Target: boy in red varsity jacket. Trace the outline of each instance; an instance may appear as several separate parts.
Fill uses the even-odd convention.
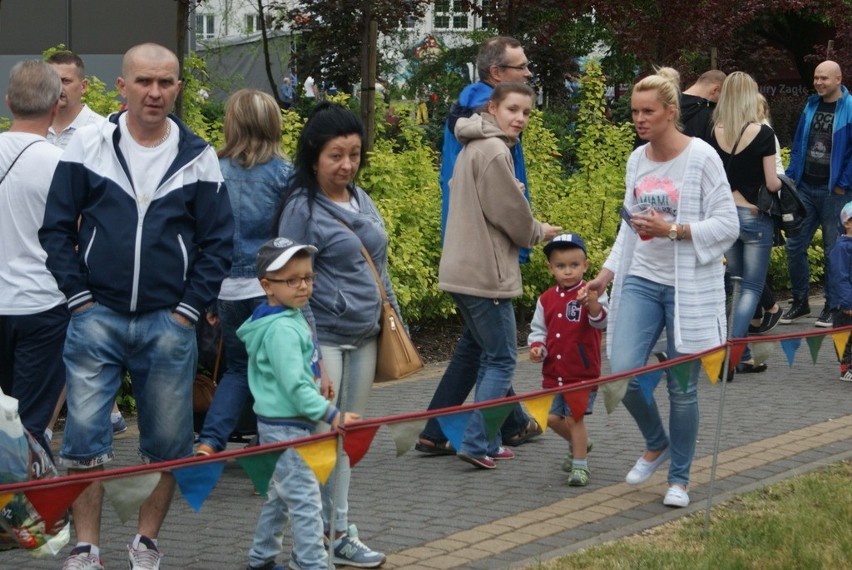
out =
[[[564,233],[557,236],[544,247],[550,273],[555,277],[557,284],[543,293],[538,300],[528,339],[531,362],[543,362],[543,388],[551,388],[599,378],[601,367],[601,335],[607,321],[607,298],[605,293],[599,298],[595,291],[587,289],[583,277],[589,266],[586,245],[578,234]],[[569,451],[563,463],[563,469],[569,473],[568,485],[573,486],[587,486],[590,480],[590,471],[586,457],[592,447],[583,418],[591,413],[597,388],[562,392],[554,398],[548,418],[548,426],[569,443]]]

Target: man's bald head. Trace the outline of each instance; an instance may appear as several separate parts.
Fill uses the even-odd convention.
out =
[[[122,61],[122,76],[126,77],[131,74],[131,70],[136,63],[141,60],[148,62],[164,63],[171,61],[177,71],[179,65],[178,58],[171,50],[161,45],[153,43],[143,43],[130,48],[125,54]]]
[[[825,102],[830,103],[839,99],[842,95],[842,91],[841,87],[842,81],[842,76],[841,69],[838,63],[830,60],[826,60],[818,65],[814,72],[814,87],[817,93]]]

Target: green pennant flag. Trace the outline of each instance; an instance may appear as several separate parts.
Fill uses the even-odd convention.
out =
[[[494,438],[505,420],[511,412],[514,404],[508,404],[504,405],[480,410],[482,414],[486,432],[487,439],[490,440]]]
[[[275,451],[264,454],[241,457],[236,458],[237,463],[245,470],[256,489],[261,496],[265,496],[278,459],[283,451]]]
[[[816,364],[818,355],[825,336],[821,335],[820,336],[808,337],[806,339],[812,359],[813,364]]]
[[[693,367],[698,363],[695,361],[688,361],[670,367],[670,371],[678,383],[683,393],[687,393],[689,381]]]

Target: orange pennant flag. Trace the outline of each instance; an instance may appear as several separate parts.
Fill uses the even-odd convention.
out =
[[[337,458],[337,438],[323,440],[302,445],[292,448],[297,451],[308,466],[314,473],[321,484],[325,484],[336,464]]]
[[[373,427],[355,428],[346,430],[343,437],[343,448],[349,458],[350,468],[355,466],[363,457],[367,453],[380,426],[371,426]]]
[[[832,334],[838,360],[841,361],[848,341],[850,336],[850,332],[851,331],[848,330]]]
[[[700,358],[704,369],[711,383],[715,384],[718,380],[721,374],[724,362],[726,352],[724,348]]]
[[[555,395],[551,394],[523,400],[522,402],[527,411],[536,421],[546,432],[547,426],[547,418]]]
[[[55,487],[43,488],[36,488],[25,491],[26,496],[44,520],[45,528],[52,528],[76,499],[90,484],[89,482],[67,484]]]

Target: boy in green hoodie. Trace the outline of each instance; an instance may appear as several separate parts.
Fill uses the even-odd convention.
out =
[[[256,255],[257,275],[268,298],[237,331],[238,337],[245,343],[249,357],[248,378],[258,422],[259,444],[294,440],[312,435],[318,421],[324,421],[337,428],[341,412],[320,394],[318,355],[309,326],[300,310],[310,299],[314,278],[312,256],[317,250],[314,246],[297,244],[286,238],[278,237],[263,244]],[[279,457],[269,487],[267,499],[262,508],[249,557],[249,570],[284,570],[274,560],[282,549],[283,526],[292,518],[293,551],[288,566],[295,570],[327,569],[327,554],[323,545],[322,509],[319,482],[295,449],[289,447]],[[357,414],[345,413],[345,422],[361,419]]]

